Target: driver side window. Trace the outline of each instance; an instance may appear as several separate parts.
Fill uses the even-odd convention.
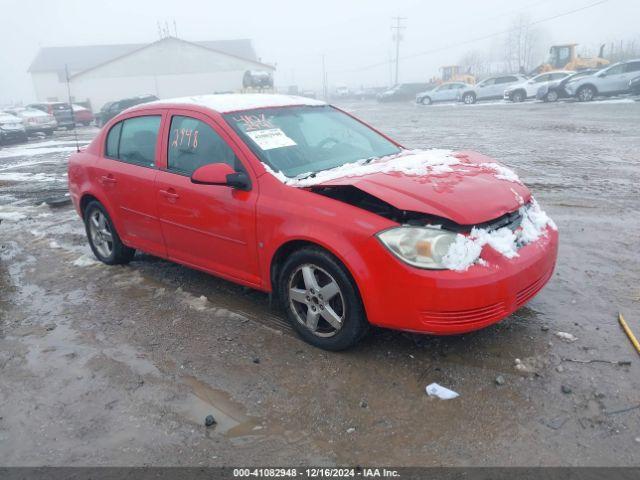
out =
[[[240,164],[234,152],[220,136],[207,124],[195,118],[177,115],[172,117],[168,149],[168,170],[180,174],[189,176],[198,168],[207,164],[220,163],[225,163],[231,166],[236,171],[241,170]]]

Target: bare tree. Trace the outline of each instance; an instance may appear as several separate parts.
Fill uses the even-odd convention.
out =
[[[504,48],[504,56],[505,68],[510,71],[522,71],[527,72],[534,68],[539,62],[540,49],[542,35],[540,30],[532,24],[529,16],[525,14],[519,14],[513,21],[505,39]]]
[[[470,74],[477,78],[488,76],[491,72],[491,63],[488,57],[484,52],[477,50],[472,50],[465,53],[459,60],[459,64],[462,68],[462,71]]]

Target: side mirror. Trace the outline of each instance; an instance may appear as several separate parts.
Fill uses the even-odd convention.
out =
[[[215,163],[202,166],[197,169],[192,173],[191,182],[196,184],[228,186],[234,188],[248,190],[250,186],[250,182],[248,176],[243,172],[235,172],[232,167],[225,163]]]

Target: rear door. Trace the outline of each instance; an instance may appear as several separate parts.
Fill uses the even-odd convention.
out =
[[[599,79],[597,87],[600,93],[614,93],[624,91],[628,88],[629,77],[626,72],[627,64],[619,64],[611,67],[604,72],[604,76],[598,75],[598,79]]]
[[[235,171],[243,171],[251,177],[253,173],[241,162],[241,153],[222,129],[208,116],[193,111],[176,109],[171,111],[166,123],[170,127],[163,139],[163,152],[162,165],[156,180],[156,198],[162,230],[169,258],[191,266],[205,270],[227,278],[254,285],[260,285],[256,239],[256,202],[258,197],[257,182],[252,177],[252,188],[246,191],[225,186],[193,184],[189,176],[200,166],[215,163],[228,163]]]
[[[126,244],[146,252],[166,257],[166,252],[160,226],[155,199],[155,179],[158,171],[156,161],[160,138],[160,129],[164,111],[145,111],[143,115],[135,114],[113,125],[108,132],[103,157],[97,162],[98,172],[97,182],[101,185],[111,202],[118,232]]]

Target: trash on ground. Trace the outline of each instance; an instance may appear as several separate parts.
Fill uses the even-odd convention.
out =
[[[458,393],[440,385],[436,383],[432,383],[426,387],[426,393],[430,396],[435,396],[443,400],[447,400],[456,398],[460,395]]]
[[[579,363],[583,364],[598,363],[603,363],[620,366],[630,366],[632,361],[626,360],[613,361],[602,359],[594,359],[584,360],[562,357],[561,360],[567,362]]]
[[[562,385],[561,388],[562,393],[566,394],[570,394],[572,393],[572,389],[568,386],[566,385]]]
[[[577,341],[577,337],[569,333],[565,332],[556,332],[556,336],[561,339],[569,343]]]
[[[640,354],[640,343],[635,336],[629,327],[621,313],[619,313],[619,322],[628,337],[638,353]]]
[[[216,424],[217,423],[213,415],[207,415],[205,419],[205,426],[210,427]]]
[[[498,385],[503,385],[507,382],[506,381],[503,375],[498,375],[495,380],[495,383]]]

